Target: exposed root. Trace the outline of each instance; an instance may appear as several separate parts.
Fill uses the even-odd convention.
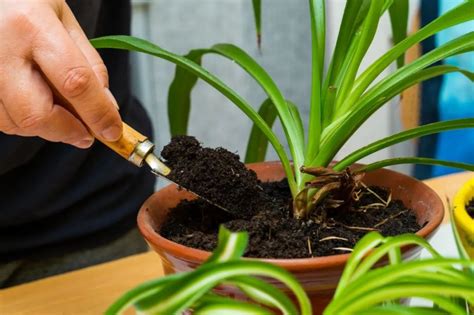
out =
[[[380,226],[397,217],[407,212],[408,212],[408,210],[404,210],[395,214],[390,216],[391,217],[386,218],[380,222],[374,225],[374,228],[376,228]]]
[[[360,206],[358,212],[364,212],[364,214],[367,210],[374,209],[381,209],[386,208],[386,205],[382,203],[373,203],[364,206]]]
[[[368,187],[368,186],[361,182],[360,184],[369,192],[372,194],[383,203],[386,208],[390,203],[391,201],[391,191],[390,193],[387,199],[388,200],[385,200],[381,197],[375,192]]]
[[[353,198],[355,202],[356,200],[356,202],[360,200],[361,196],[364,194],[362,190],[358,190],[354,191]]]
[[[318,241],[321,242],[322,242],[330,240],[339,240],[348,242],[349,240],[346,238],[334,236],[329,236],[324,238],[323,238]]]
[[[359,207],[362,209],[375,209],[381,207],[386,207],[386,204],[382,203],[373,203]]]
[[[306,167],[302,166],[300,170],[305,173],[315,176],[315,178],[305,183],[305,188],[299,192],[294,201],[295,217],[299,219],[306,218],[324,201],[324,208],[338,208],[342,206],[349,208],[352,203],[360,197],[359,182],[365,174],[352,174],[349,168],[343,171],[335,171],[329,168],[321,167]],[[331,198],[327,198],[329,194]]]
[[[338,223],[342,226],[348,229],[356,230],[367,231],[379,231],[378,229],[374,228],[366,227],[350,226],[340,223]]]
[[[309,237],[307,239],[308,251],[311,256],[313,256],[312,249],[311,241]]]
[[[387,196],[387,201],[386,202],[387,206],[391,203],[392,199],[392,193],[390,190],[388,197]]]
[[[337,250],[344,251],[353,252],[353,249],[352,248],[342,247],[336,247],[334,248],[333,249],[333,250]]]

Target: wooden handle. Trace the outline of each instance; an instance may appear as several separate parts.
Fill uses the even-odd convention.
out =
[[[109,142],[102,140],[104,139],[99,139],[101,142],[110,148],[118,154],[128,160],[132,154],[139,143],[147,140],[147,137],[143,135],[125,123],[123,123],[123,132],[122,137],[118,140],[114,142]]]
[[[118,154],[129,161],[132,154],[133,154],[139,143],[147,140],[147,137],[143,135],[131,127],[127,124],[123,122],[122,124],[123,128],[123,132],[121,138],[114,142],[109,142],[95,135],[96,139],[97,139]],[[64,106],[79,119],[81,119],[72,105],[56,90],[52,84],[48,84],[53,90],[55,99],[60,101],[59,103]],[[141,166],[142,162],[131,161],[135,164]],[[92,133],[91,129],[88,131]]]

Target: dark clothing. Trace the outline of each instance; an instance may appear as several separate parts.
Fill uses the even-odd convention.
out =
[[[153,191],[155,178],[144,168],[140,169],[120,157],[100,143],[95,143],[89,150],[81,150],[65,144],[48,142],[38,138],[26,138],[0,134],[0,262],[21,258],[27,254],[32,255],[40,248],[69,248],[73,250],[79,239],[87,237],[90,243],[81,246],[90,247],[111,241],[135,227],[135,215],[141,204]],[[130,34],[130,5],[128,0],[76,0],[68,2],[89,38],[114,34]],[[109,71],[110,87],[120,106],[120,113],[124,121],[150,137],[152,128],[144,110],[130,94],[128,54],[124,51],[100,50],[101,55]]]

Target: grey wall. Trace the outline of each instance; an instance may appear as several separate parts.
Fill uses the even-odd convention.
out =
[[[310,43],[309,20],[307,9],[307,1],[301,0],[296,1],[272,0],[263,1],[263,36],[262,55],[256,48],[251,0],[167,0],[145,1],[135,1],[133,28],[134,34],[150,39],[162,47],[175,53],[184,54],[194,48],[204,48],[220,42],[234,43],[246,50],[269,72],[284,93],[285,97],[294,101],[299,106],[304,120],[307,121],[310,90]],[[190,132],[208,146],[222,146],[243,156],[251,123],[234,105],[204,82],[199,82],[192,95],[193,107],[191,114]],[[135,87],[150,112],[155,124],[158,146],[165,145],[169,140],[169,136],[166,109],[167,91],[174,73],[174,66],[164,61],[141,56],[134,61],[135,75]],[[265,97],[258,85],[245,73],[229,61],[217,56],[213,55],[204,58],[204,66],[241,94],[246,99],[257,108]],[[375,140],[400,130],[397,98],[373,116],[344,148],[338,156],[342,157],[345,153]],[[327,36],[330,46],[334,44],[345,1],[341,0],[330,0],[328,4],[327,13],[329,28]],[[381,26],[364,66],[381,54],[390,46],[390,25],[386,16],[381,22]],[[364,161],[412,153],[414,147],[410,143],[375,154]],[[266,159],[276,159],[274,152],[269,152]],[[403,165],[397,169],[407,172],[411,169]],[[417,1],[411,1],[412,7],[416,7]],[[276,126],[277,131],[281,136],[281,128]]]

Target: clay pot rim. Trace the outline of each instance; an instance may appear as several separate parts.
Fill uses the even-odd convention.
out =
[[[148,205],[153,202],[158,192],[156,192],[146,200],[139,212],[137,218],[138,226],[143,236],[154,244],[161,248],[163,252],[168,252],[180,257],[180,259],[198,263],[206,260],[211,254],[211,252],[206,251],[185,246],[162,237],[159,233],[155,231],[152,218],[149,214],[149,209]],[[304,271],[322,269],[344,265],[350,256],[351,253],[328,256],[305,258],[283,259],[244,258],[251,260],[257,260],[278,265],[290,271]],[[441,203],[442,207],[437,207],[437,210],[431,219],[415,234],[424,238],[429,239],[439,226],[443,219],[444,215],[444,205],[438,195],[434,193],[437,199],[437,203]],[[394,173],[414,180],[410,176],[387,169],[383,169],[390,173]],[[429,190],[433,191],[430,187],[421,181],[418,182]],[[174,189],[174,185],[172,184],[163,188],[162,190],[170,189]],[[280,164],[279,161],[262,162],[268,164]],[[251,165],[261,163],[252,163]]]

